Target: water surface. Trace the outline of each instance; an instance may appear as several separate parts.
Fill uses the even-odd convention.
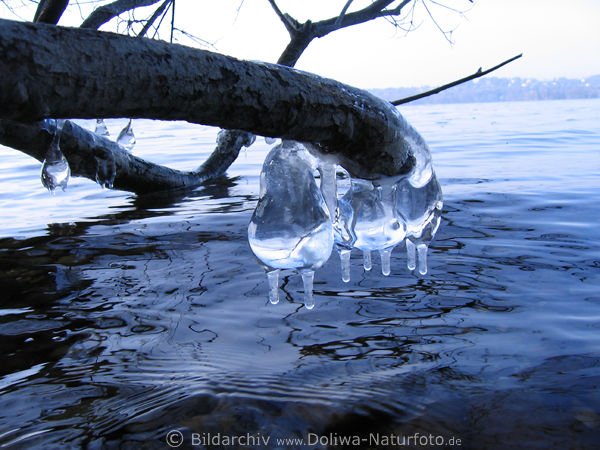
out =
[[[104,190],[89,180],[73,179],[67,190],[51,198],[39,182],[40,163],[12,150],[0,148],[0,281],[3,293],[0,308],[0,445],[13,448],[128,447],[166,448],[165,439],[170,429],[182,431],[185,448],[192,446],[192,433],[256,434],[275,439],[353,436],[410,436],[416,433],[460,439],[463,448],[593,448],[600,435],[600,231],[600,136],[598,99],[542,102],[410,106],[401,110],[429,142],[444,195],[443,222],[429,252],[429,273],[424,277],[406,270],[404,250],[396,249],[392,255],[392,276],[383,278],[376,263],[373,271],[364,274],[359,253],[353,253],[350,284],[341,282],[337,254],[315,275],[315,310],[303,308],[300,276],[284,276],[279,305],[269,305],[267,279],[248,248],[246,229],[257,199],[260,167],[269,147],[260,139],[238,159],[223,179],[187,193],[140,195]],[[136,155],[183,170],[197,167],[212,150],[216,130],[180,123],[135,121]],[[107,121],[113,137],[127,121]]]

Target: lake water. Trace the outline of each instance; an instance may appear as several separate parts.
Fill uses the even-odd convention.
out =
[[[315,309],[303,308],[300,276],[283,277],[279,305],[269,305],[267,279],[247,244],[247,225],[257,200],[260,166],[269,148],[261,138],[233,164],[226,178],[185,194],[138,195],[102,189],[89,180],[73,178],[68,189],[52,198],[39,182],[40,163],[13,150],[0,148],[0,281],[2,289],[0,311],[0,446],[12,448],[168,448],[166,439],[185,448],[217,448],[244,437],[228,449],[254,443],[256,448],[305,448],[361,442],[362,447],[383,448],[395,438],[411,447],[432,443],[449,448],[593,448],[600,440],[600,103],[598,100],[410,106],[400,109],[429,142],[444,195],[443,221],[429,252],[429,273],[423,276],[407,271],[403,249],[392,253],[392,276],[383,278],[376,263],[373,271],[364,274],[359,252],[353,252],[350,284],[342,283],[336,252],[315,275]],[[182,123],[134,121],[138,142],[134,154],[181,169],[195,168],[211,152],[216,130]],[[113,137],[126,121],[107,121]]]

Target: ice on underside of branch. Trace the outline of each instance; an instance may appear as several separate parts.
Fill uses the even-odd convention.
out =
[[[302,274],[305,294],[305,304],[310,310],[314,305],[312,283],[314,272],[326,262],[335,246],[341,262],[341,277],[344,282],[350,282],[350,258],[353,248],[362,251],[364,271],[370,271],[372,267],[371,252],[380,254],[382,275],[389,276],[391,272],[391,253],[396,246],[405,243],[407,254],[407,267],[423,275],[427,274],[427,252],[440,224],[443,203],[441,188],[433,170],[428,147],[421,145],[414,145],[415,168],[406,175],[375,180],[365,180],[352,177],[341,167],[313,156],[300,142],[284,141],[268,154],[262,169],[259,201],[249,224],[248,237],[251,249],[268,274],[270,303],[278,303],[278,279],[280,270],[293,270]],[[314,175],[317,169],[319,174],[320,188]]]
[[[47,188],[53,196],[56,188],[60,187],[65,191],[70,177],[70,168],[67,160],[60,149],[60,135],[64,121],[56,121],[53,119],[47,119],[48,129],[53,130],[53,138],[46,152],[44,160],[42,164],[41,173],[41,181],[43,186]]]
[[[128,151],[131,152],[136,143],[136,139],[133,131],[132,120],[130,118],[127,124],[120,132],[117,138],[116,142],[123,147]]]

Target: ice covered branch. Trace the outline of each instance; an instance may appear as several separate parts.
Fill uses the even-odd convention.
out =
[[[192,171],[180,171],[152,163],[135,156],[116,143],[67,121],[64,125],[60,134],[60,147],[62,152],[68,159],[72,175],[85,177],[93,180],[97,177],[99,164],[109,164],[113,166],[115,176],[114,181],[114,188],[138,193],[151,192],[170,189],[195,187],[219,174],[220,166],[230,162],[219,157],[219,151],[226,143],[221,143],[211,157],[199,169]],[[0,118],[0,142],[5,145],[15,147],[38,160],[43,161],[50,142],[55,131],[55,124],[42,122],[24,123]],[[249,141],[241,142],[239,146],[249,145]]]
[[[330,153],[354,175],[365,179],[406,173],[412,165],[411,148],[426,145],[418,134],[390,104],[366,92],[340,83],[278,65],[247,62],[211,52],[145,39],[139,39],[91,30],[63,28],[41,24],[27,24],[2,20],[0,24],[0,50],[5,57],[0,70],[0,118],[22,121],[34,121],[47,118],[141,117],[168,120],[185,120],[189,122],[242,130],[262,135],[315,143],[326,153]]]

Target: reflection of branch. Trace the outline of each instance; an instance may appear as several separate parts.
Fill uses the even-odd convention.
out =
[[[521,57],[523,54],[519,54],[491,68],[484,71],[480,68],[476,73],[455,81],[428,91],[398,100],[392,101],[392,105],[396,106],[410,102],[432,95],[436,94],[442,91],[466,82],[478,78],[498,69],[507,64]]]

